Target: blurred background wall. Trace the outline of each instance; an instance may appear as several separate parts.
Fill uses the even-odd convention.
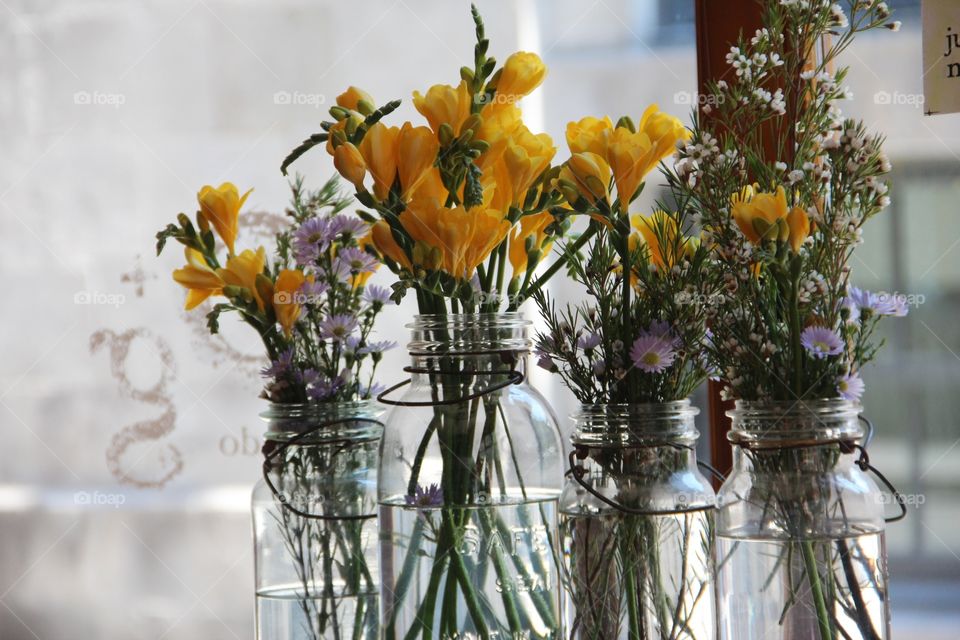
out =
[[[315,130],[336,95],[351,83],[369,90],[379,102],[401,96],[400,118],[415,118],[409,94],[439,82],[453,83],[473,55],[468,3],[436,0],[271,0],[0,0],[0,229],[5,318],[0,344],[0,638],[11,640],[78,637],[104,640],[252,638],[253,583],[247,495],[259,472],[259,351],[255,336],[227,320],[222,338],[207,337],[202,313],[187,314],[169,272],[182,262],[176,250],[155,258],[153,234],[179,211],[193,213],[198,187],[230,180],[251,194],[241,243],[267,240],[288,197],[278,166],[286,151]],[[887,149],[895,166],[893,207],[871,225],[854,266],[859,285],[909,294],[916,303],[908,320],[887,324],[887,349],[867,376],[866,406],[878,429],[871,457],[913,501],[908,519],[889,530],[896,638],[960,638],[960,394],[960,224],[960,116],[923,117],[918,0],[893,1],[905,30],[862,37],[846,54],[855,99],[846,109],[888,135]],[[547,84],[524,103],[528,125],[552,134],[565,158],[565,122],[585,114],[639,115],[650,101],[685,118],[694,106],[696,81],[692,0],[479,1],[498,58],[518,49],[537,50],[551,67]],[[318,151],[294,165],[317,187],[333,170],[326,156]],[[555,381],[538,374],[535,381],[552,400],[565,430],[572,402]],[[403,344],[411,306],[387,312],[380,333]],[[385,383],[399,379],[404,354],[398,349],[382,369]],[[649,209],[658,193],[652,180],[637,210]]]

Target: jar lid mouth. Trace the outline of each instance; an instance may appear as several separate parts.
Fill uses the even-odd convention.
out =
[[[796,419],[803,418],[826,419],[839,419],[857,417],[863,409],[859,402],[838,398],[822,398],[806,400],[765,401],[753,401],[737,400],[734,409],[726,412],[727,416],[734,419],[742,418],[751,419]]]
[[[699,435],[692,420],[700,411],[687,399],[659,403],[615,404],[582,405],[571,417],[577,424],[572,440],[574,444],[617,446],[653,446],[670,442],[687,444],[695,441]]]
[[[371,398],[366,400],[349,400],[341,402],[271,402],[264,411],[260,412],[260,418],[266,422],[278,420],[335,419],[342,416],[345,420],[352,414],[367,418],[376,418],[384,413],[384,408],[375,399]]]
[[[607,417],[625,419],[639,419],[663,417],[678,417],[695,416],[700,413],[700,409],[692,404],[689,398],[675,401],[643,403],[586,404],[582,404],[570,417],[574,419]]]
[[[737,401],[735,409],[726,413],[734,422],[726,438],[735,444],[786,442],[821,443],[862,439],[865,432],[858,418],[863,409],[859,403],[841,398],[819,398],[810,400],[788,401]]]
[[[470,356],[509,352],[529,352],[533,346],[533,342],[527,335],[532,323],[519,312],[456,314],[424,314],[415,316],[415,321],[406,325],[412,332],[412,340],[406,345],[410,355],[430,357],[443,355],[458,356]]]
[[[532,322],[526,318],[522,312],[498,312],[494,313],[466,313],[444,314],[416,314],[413,322],[404,325],[407,329],[456,328],[471,328],[475,327],[496,328],[524,328],[532,326]]]

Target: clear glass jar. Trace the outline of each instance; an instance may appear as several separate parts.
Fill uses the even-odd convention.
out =
[[[383,638],[390,640],[419,637],[437,640],[561,640],[557,507],[562,481],[562,445],[556,419],[543,397],[525,383],[526,359],[532,344],[526,332],[530,324],[517,313],[465,315],[420,315],[412,325],[410,384],[402,398],[381,401],[399,403],[387,417],[381,451],[379,495],[380,506]]]
[[[861,406],[841,399],[761,403],[739,401],[730,415],[734,422],[729,438],[734,445],[734,469],[719,491],[717,522],[718,598],[722,638],[729,640],[833,640],[884,639],[890,637],[884,533],[884,498],[873,481],[857,464],[856,447],[865,434],[858,420]]]
[[[709,482],[698,470],[694,446],[698,435],[693,422],[698,410],[685,400],[645,405],[584,405],[573,417],[576,427],[567,481],[561,500],[561,526],[565,574],[564,614],[570,640],[713,639],[716,634],[712,531],[715,494]]]
[[[379,626],[379,574],[377,562],[376,503],[376,474],[379,440],[382,433],[381,412],[373,402],[292,405],[272,404],[262,416],[268,425],[265,437],[265,475],[254,488],[252,502],[255,547],[256,625],[258,640],[376,640]]]

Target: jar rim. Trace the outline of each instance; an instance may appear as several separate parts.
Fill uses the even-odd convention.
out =
[[[533,342],[528,335],[528,330],[533,324],[520,312],[461,314],[416,314],[414,322],[406,325],[413,335],[407,345],[408,352],[415,357],[458,356],[481,356],[506,352],[527,353],[533,348]]]
[[[858,419],[863,407],[858,402],[839,398],[815,398],[807,400],[787,401],[737,401],[735,408],[725,414],[734,421],[727,437],[732,443],[744,445],[767,443],[825,443],[861,439],[865,432]]]
[[[692,420],[701,411],[687,399],[658,403],[582,404],[570,417],[577,425],[572,439],[572,443],[585,445],[652,446],[669,442],[676,443],[692,443],[700,436]]]
[[[313,430],[316,431],[304,443],[325,441],[332,439],[379,437],[383,427],[380,420],[386,409],[374,399],[361,400],[334,402],[281,403],[271,402],[266,410],[260,413],[260,418],[268,424],[263,438],[270,440],[278,440],[289,439]],[[325,421],[331,421],[328,425],[317,427]]]
[[[265,421],[275,419],[316,417],[332,413],[342,413],[359,410],[368,410],[372,413],[382,414],[384,410],[374,398],[369,399],[329,402],[321,402],[313,401],[298,403],[269,402],[267,408],[258,415]]]
[[[735,408],[726,412],[727,416],[733,419],[742,418],[758,419],[763,418],[791,418],[806,417],[834,418],[857,417],[863,409],[859,402],[837,397],[835,398],[822,398],[774,401],[770,400],[736,400]]]
[[[581,404],[578,408],[570,417],[575,420],[578,416],[588,417],[597,416],[606,416],[632,418],[637,418],[681,416],[697,416],[700,412],[699,407],[694,406],[689,398],[679,400],[660,402],[638,403]]]
[[[523,313],[518,311],[508,312],[433,314],[415,314],[413,322],[403,325],[409,329],[417,329],[447,327],[465,327],[482,326],[500,328],[525,328],[533,325],[532,321],[526,319]]]

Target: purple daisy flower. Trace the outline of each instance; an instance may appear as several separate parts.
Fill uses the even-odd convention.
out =
[[[369,354],[379,354],[396,347],[397,343],[394,341],[385,340],[370,343],[358,350],[358,353]]]
[[[330,270],[328,276],[343,283],[349,283],[353,275],[349,264],[341,260],[334,260],[330,266]]]
[[[338,314],[325,319],[320,323],[321,337],[325,339],[329,339],[335,342],[339,342],[348,338],[356,329],[358,325],[358,321],[356,317],[348,314]]]
[[[577,341],[577,346],[584,351],[595,349],[601,343],[601,336],[597,333],[589,333],[580,336]]]
[[[362,398],[373,398],[379,395],[386,389],[385,385],[378,383],[373,383],[370,387],[362,384],[359,387],[359,393]]]
[[[355,238],[360,237],[366,233],[368,226],[362,219],[353,216],[338,214],[329,219],[329,226],[331,239],[341,235],[348,237]]]
[[[865,385],[861,377],[857,373],[853,373],[842,376],[838,381],[837,389],[841,396],[848,401],[858,401],[861,397],[865,389]]]
[[[557,371],[557,367],[554,361],[550,356],[545,353],[540,353],[536,362],[537,366],[548,371],[553,372]]]
[[[364,301],[372,305],[383,305],[389,303],[391,300],[392,291],[388,288],[376,285],[368,285],[364,290],[362,297]]]
[[[295,258],[300,265],[309,265],[315,263],[321,253],[328,248],[333,236],[330,235],[329,224],[327,219],[311,218],[303,223],[294,233],[293,242],[293,247]]]
[[[343,342],[345,350],[352,353],[357,351],[361,340],[360,336],[354,335],[349,335]]]
[[[635,365],[642,370],[649,373],[661,373],[673,364],[677,354],[675,348],[675,339],[668,335],[645,332],[635,340],[630,352],[631,358]]]
[[[260,373],[262,377],[269,378],[278,378],[290,371],[293,364],[294,356],[294,351],[291,347],[280,354],[277,360],[273,360],[270,365],[261,369]]]
[[[649,335],[666,336],[673,336],[672,328],[670,326],[666,321],[656,320],[651,322],[646,331]]]
[[[808,327],[802,332],[800,341],[802,346],[813,356],[819,359],[823,359],[829,356],[839,355],[843,350],[843,342],[839,335],[831,329],[821,326],[814,325]]]
[[[375,271],[378,265],[377,260],[372,256],[366,252],[358,248],[352,247],[348,247],[340,250],[337,255],[335,262],[345,264],[351,274],[367,273],[371,273]]]
[[[419,485],[415,489],[414,495],[409,495],[405,496],[405,500],[408,506],[419,507],[438,507],[443,505],[444,498],[442,489],[437,483],[432,483],[425,488]]]
[[[346,384],[339,376],[332,379],[321,379],[316,381],[309,387],[307,392],[309,397],[315,401],[323,401],[332,397]]]
[[[299,288],[298,293],[301,299],[297,301],[303,304],[320,304],[322,296],[326,293],[329,288],[329,284],[325,282],[309,281],[305,281]]]
[[[298,381],[307,386],[313,385],[319,381],[322,375],[317,370],[309,368],[298,373]]]
[[[907,298],[901,294],[882,292],[876,295],[877,303],[875,308],[875,312],[880,315],[898,317],[903,317],[907,315],[908,311]]]

